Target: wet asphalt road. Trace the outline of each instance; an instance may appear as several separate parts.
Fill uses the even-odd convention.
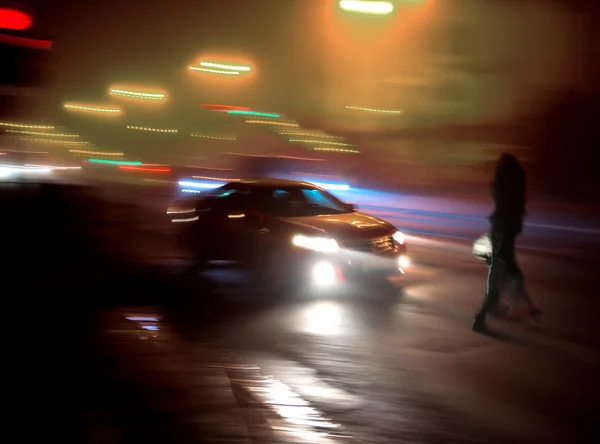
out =
[[[231,283],[209,286],[178,275],[184,260],[169,236],[154,227],[120,226],[130,215],[127,207],[103,215],[114,224],[98,223],[93,252],[106,245],[106,259],[93,261],[89,251],[75,252],[69,263],[52,260],[63,246],[64,237],[43,235],[56,243],[19,245],[22,276],[34,286],[18,293],[19,311],[10,310],[11,331],[29,334],[27,343],[8,341],[15,374],[25,368],[44,369],[21,385],[31,392],[21,400],[24,411],[33,412],[30,400],[36,399],[34,421],[48,423],[38,429],[52,436],[58,399],[69,401],[69,414],[82,423],[88,438],[71,442],[196,442],[190,424],[199,425],[204,442],[250,442],[471,443],[599,443],[598,381],[600,337],[596,315],[600,306],[595,278],[598,263],[587,258],[594,254],[558,255],[523,249],[518,253],[531,295],[546,315],[538,327],[521,318],[491,320],[489,336],[471,333],[471,318],[483,296],[486,268],[470,255],[470,242],[420,236],[407,237],[414,264],[406,276],[381,286],[366,286],[356,298],[303,297],[266,300]],[[97,303],[110,299],[109,322],[98,318]],[[123,440],[118,437],[126,424],[134,438]],[[81,332],[93,338],[91,347]],[[57,227],[48,226],[48,233],[57,233]],[[64,430],[75,430],[68,421]]]
[[[470,329],[471,318],[483,296],[486,268],[470,255],[469,243],[414,237],[409,238],[415,264],[406,276],[392,279],[389,286],[361,289],[357,298],[302,297],[267,302],[232,285],[231,275],[213,289],[215,293],[198,292],[197,298],[211,297],[210,310],[203,302],[178,314],[162,314],[164,321],[158,328],[175,332],[178,344],[190,350],[209,348],[220,355],[219,362],[251,369],[234,376],[227,372],[233,387],[247,393],[257,375],[269,375],[315,409],[322,419],[336,425],[333,436],[330,431],[327,439],[366,443],[511,442],[535,443],[594,442],[598,435],[594,425],[599,420],[598,387],[600,336],[596,325],[600,301],[591,277],[596,266],[588,261],[527,253],[519,255],[531,295],[546,315],[538,326],[525,319],[517,306],[509,318],[490,320],[490,335],[473,334]],[[315,442],[315,430],[323,430],[304,418],[302,437],[292,442]],[[251,404],[278,405],[289,401],[262,399],[253,396]],[[144,307],[134,309],[144,314]]]

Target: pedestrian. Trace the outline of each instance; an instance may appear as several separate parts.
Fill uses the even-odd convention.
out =
[[[492,253],[487,282],[487,290],[484,300],[473,321],[473,330],[479,332],[485,332],[486,328],[485,320],[488,313],[493,313],[498,307],[500,296],[500,292],[505,282],[510,281],[514,284],[515,296],[527,303],[529,315],[536,321],[542,313],[533,303],[526,292],[523,274],[516,261],[515,254],[515,243],[517,236],[521,233],[526,212],[526,175],[523,168],[515,156],[503,152],[496,166],[495,176],[491,185],[491,192],[495,206],[494,211],[490,217],[491,227],[490,234],[492,245]]]

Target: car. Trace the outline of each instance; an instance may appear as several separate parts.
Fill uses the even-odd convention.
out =
[[[177,168],[183,178],[178,182],[181,194],[198,193],[205,189],[217,188],[230,181],[249,179],[257,177],[315,182],[324,189],[338,191],[346,191],[350,189],[350,184],[341,172],[345,169],[339,167],[341,162],[334,163],[326,161],[324,158],[268,155],[255,155],[228,153],[223,153],[208,161],[204,166],[186,167]]]
[[[171,222],[186,226],[189,232],[188,242],[201,265],[208,266],[212,263],[226,263],[237,264],[254,271],[261,283],[272,289],[280,289],[284,286],[311,289],[329,289],[369,278],[387,278],[391,274],[403,275],[410,263],[404,235],[391,224],[381,219],[359,211],[354,205],[343,202],[324,189],[312,183],[279,179],[232,181],[218,188],[179,201],[167,211]]]

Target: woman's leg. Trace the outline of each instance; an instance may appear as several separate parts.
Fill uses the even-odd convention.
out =
[[[529,313],[534,317],[540,316],[541,311],[537,309],[530,297],[526,289],[524,275],[516,260],[515,249],[515,238],[512,241],[512,248],[510,249],[508,259],[506,271],[508,276],[512,282],[513,286],[513,292],[515,300],[519,300],[525,302],[527,305]]]
[[[485,330],[485,318],[487,314],[494,311],[498,305],[500,297],[500,291],[504,280],[506,267],[506,261],[498,255],[502,249],[502,238],[496,236],[492,236],[492,256],[488,274],[486,289],[486,294],[481,306],[474,317],[473,330]]]

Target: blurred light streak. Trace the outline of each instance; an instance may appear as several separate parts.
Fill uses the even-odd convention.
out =
[[[235,115],[241,115],[254,116],[261,117],[276,118],[280,118],[280,114],[274,113],[268,113],[253,111],[236,110],[232,110],[227,112],[228,114]]]
[[[194,209],[179,209],[171,207],[167,210],[166,214],[191,214],[196,212],[196,210]]]
[[[2,150],[6,152],[19,153],[38,154],[49,154],[49,152],[45,151],[38,151],[22,150],[18,150],[4,149]]]
[[[278,126],[295,127],[299,127],[299,124],[272,121],[258,120],[246,120],[245,123],[250,124],[256,124],[271,125]]]
[[[119,152],[105,152],[97,151],[77,150],[69,150],[69,152],[76,154],[98,155],[105,156],[123,156],[124,154],[125,153]]]
[[[97,107],[85,106],[81,105],[69,104],[65,104],[64,107],[66,109],[70,109],[78,111],[91,112],[106,113],[119,114],[123,111],[119,108]]]
[[[196,217],[177,219],[172,219],[171,222],[174,223],[180,223],[193,222],[199,220],[199,218],[198,216],[194,216]]]
[[[346,146],[353,146],[355,145],[343,143],[337,142],[321,141],[317,140],[312,140],[294,139],[290,139],[287,141],[297,143],[323,144],[329,145]]]
[[[27,164],[24,165],[27,167],[48,168],[52,170],[79,170],[82,168],[79,166],[73,166],[69,167],[63,166],[43,165]]]
[[[231,168],[226,168],[212,167],[208,167],[193,165],[183,165],[188,168],[192,168],[208,170],[228,171],[232,171],[235,169]]]
[[[49,139],[24,137],[20,139],[28,142],[43,143],[74,146],[89,146],[93,144],[91,142],[81,141],[69,141]]]
[[[151,172],[171,172],[171,169],[167,167],[157,168],[145,167],[129,166],[125,165],[121,165],[120,164],[119,169],[124,170],[138,171]]]
[[[56,128],[53,126],[40,125],[20,124],[8,122],[0,122],[0,126],[12,127],[21,128],[42,129],[46,129],[53,130]]]
[[[48,40],[43,40],[35,39],[13,36],[12,35],[0,34],[0,43],[9,45],[16,46],[24,47],[29,49],[46,50],[50,50],[52,46],[52,41]]]
[[[237,140],[235,137],[229,137],[209,136],[200,134],[196,134],[192,133],[191,135],[192,137],[209,139],[218,140],[234,141]]]
[[[115,160],[103,159],[91,158],[87,160],[92,163],[100,163],[118,165],[142,165],[142,162],[138,161],[123,161]]]
[[[388,1],[382,1],[346,0],[342,0],[338,3],[342,9],[349,12],[354,12],[367,14],[382,15],[390,14],[395,9],[392,3]]]
[[[0,174],[6,177],[7,174],[22,173],[24,172],[29,173],[38,173],[45,174],[50,173],[53,169],[46,167],[30,167],[20,166],[4,165],[0,165]]]
[[[201,193],[201,191],[200,190],[186,189],[182,189],[181,191],[185,193]],[[213,188],[213,187],[206,187],[209,188]],[[214,189],[215,188],[217,187],[214,187]]]
[[[231,181],[240,181],[243,179],[237,178],[225,178],[219,177],[199,176],[192,176],[193,178],[200,179],[212,180],[219,181],[226,181],[224,182]]]
[[[316,132],[291,131],[287,130],[279,130],[281,131],[277,131],[277,133],[283,136],[303,136],[323,138],[332,139],[343,139],[343,137],[341,136],[334,136],[323,133],[323,134]]]
[[[247,157],[268,158],[274,158],[285,159],[298,160],[309,161],[324,162],[326,159],[314,158],[309,158],[293,156],[271,155],[252,154],[236,153],[230,152],[224,154],[239,156]]]
[[[356,150],[345,149],[337,148],[321,147],[317,147],[312,149],[315,151],[335,152],[348,153],[360,153],[360,151]]]
[[[32,131],[20,130],[6,130],[7,133],[15,133],[32,135],[36,135],[54,137],[80,138],[79,137],[81,136],[74,134],[55,133],[41,132]]]
[[[376,113],[391,114],[402,114],[403,112],[404,111],[398,110],[392,110],[374,109],[361,107],[351,106],[346,106],[347,109],[363,111]]]
[[[224,185],[226,183],[207,183],[191,181],[179,181],[178,183],[181,187],[196,188],[202,189],[202,188],[206,189],[217,188]],[[184,191],[186,190],[181,190]]]
[[[212,69],[189,66],[189,70],[199,71],[217,74],[232,75],[237,75],[241,74],[239,72],[231,71],[216,70]]]
[[[127,125],[127,129],[137,130],[142,131],[156,132],[167,133],[176,133],[179,131],[176,129],[165,129],[157,128],[143,127]]]
[[[231,71],[245,72],[249,72],[251,71],[251,67],[246,65],[232,65],[216,63],[208,62],[200,62],[201,67],[212,68],[221,69]]]
[[[0,28],[20,31],[29,29],[32,25],[33,21],[30,15],[16,9],[10,8],[0,8]]]
[[[203,104],[202,107],[215,110],[220,110],[224,111],[229,110],[250,111],[250,108],[246,107],[234,106],[228,105],[208,104]]]
[[[128,90],[120,89],[115,89],[113,88],[108,92],[112,95],[114,95],[126,97],[147,100],[162,100],[166,98],[165,94],[161,93],[146,93]]]
[[[144,322],[158,322],[161,320],[157,317],[151,316],[127,316],[124,318],[131,321]]]
[[[336,179],[340,177],[336,175],[324,174],[318,174],[303,172],[292,172],[292,174],[305,176],[310,177],[332,178]]]
[[[17,171],[40,171],[48,169],[48,167],[46,166],[30,165],[32,166],[22,165],[2,165],[2,167],[10,169]]]
[[[158,331],[161,329],[158,326],[154,325],[141,325],[141,328],[150,331]]]
[[[167,184],[174,184],[175,182],[173,181],[161,179],[162,180],[156,179],[144,179],[144,182],[158,183]]]
[[[333,184],[314,182],[310,182],[317,186],[327,190],[336,191],[348,191],[350,190],[350,186],[345,184]]]

